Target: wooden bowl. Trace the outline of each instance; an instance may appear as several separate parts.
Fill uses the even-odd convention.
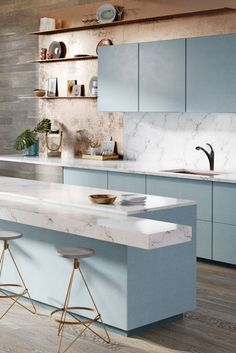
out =
[[[90,201],[96,204],[113,204],[117,197],[117,196],[109,194],[92,194],[94,195],[89,195],[89,197]]]
[[[35,89],[34,92],[36,97],[44,97],[46,92],[45,90],[41,89]]]

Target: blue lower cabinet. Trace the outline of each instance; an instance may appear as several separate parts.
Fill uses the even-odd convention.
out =
[[[115,172],[108,172],[108,188],[112,190],[116,190],[128,192],[141,193],[145,194],[145,176],[140,174],[134,174]]]
[[[214,183],[213,186],[213,222],[229,224],[234,225],[236,225],[236,184],[226,183]]]
[[[197,219],[211,221],[212,219],[212,183],[208,181],[203,181],[184,179],[177,178],[163,177],[147,176],[146,188],[147,194],[150,194],[163,196],[179,198],[190,200],[193,200],[197,202]]]
[[[63,178],[64,182],[64,184],[73,185],[85,186],[98,188],[102,188],[107,189],[107,171],[102,171],[86,169],[64,168]]]
[[[211,260],[212,258],[212,222],[206,221],[197,221],[197,257]]]
[[[236,226],[220,223],[213,223],[213,260],[227,263],[236,265]]]

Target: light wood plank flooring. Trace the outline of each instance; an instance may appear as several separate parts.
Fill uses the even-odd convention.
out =
[[[130,338],[123,337],[113,333],[111,335],[112,343],[108,345],[88,332],[68,351],[74,353],[107,353],[111,352],[128,353],[174,353],[178,352],[185,353],[236,353],[236,269],[232,269],[219,266],[202,263],[198,263],[198,306],[197,310],[187,313],[183,320],[161,327],[150,330],[140,335]],[[0,353],[52,353],[57,351],[56,340],[56,330],[54,322],[48,317],[45,309],[39,308],[40,315],[34,316],[25,312],[18,306],[9,313],[7,317],[0,321]],[[71,327],[67,333],[68,339],[72,339],[75,335],[76,329]],[[7,303],[1,299],[0,304],[0,313]]]

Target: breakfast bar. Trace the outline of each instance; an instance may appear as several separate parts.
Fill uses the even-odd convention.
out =
[[[97,303],[102,313],[104,322],[125,334],[130,335],[154,323],[161,323],[179,318],[184,312],[194,309],[196,305],[196,204],[192,201],[147,195],[144,203],[132,205],[121,205],[122,192],[51,183],[4,177],[0,177],[0,229],[22,232],[24,236],[20,242],[13,242],[14,251],[27,282],[33,299],[54,307],[61,306],[65,295],[64,286],[70,271],[70,262],[55,255],[57,251],[64,247],[86,247],[95,249],[95,257],[84,260],[82,266],[90,287],[96,298]],[[89,194],[106,194],[114,194],[117,198],[113,205],[94,205],[89,199]],[[85,294],[82,290],[80,297],[84,306],[88,305]],[[14,282],[15,273],[8,274]]]

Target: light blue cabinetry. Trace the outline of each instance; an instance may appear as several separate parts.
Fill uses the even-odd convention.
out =
[[[197,255],[198,257],[211,260],[212,258],[212,223],[211,221],[207,221],[197,220]]]
[[[236,226],[220,223],[215,223],[214,221],[213,226],[213,260],[227,263],[236,265]]]
[[[220,261],[232,264],[236,264],[236,184],[214,183],[213,186],[213,260]]]
[[[210,259],[236,265],[236,184],[194,180],[178,178],[154,176],[146,176],[141,174],[137,174],[86,169],[64,168],[64,183],[85,186],[130,192],[144,193],[162,196],[172,197],[193,200],[197,201],[197,256],[201,258]],[[181,209],[181,217],[185,220],[187,216],[183,209]]]
[[[115,111],[138,112],[138,44],[126,44],[124,45],[119,45],[99,48],[98,59],[98,111]]]
[[[146,190],[147,194],[151,194],[156,195],[173,197],[192,200],[197,201],[197,256],[204,258],[211,259],[212,255],[212,186],[211,182],[173,178],[150,176],[146,176]]]
[[[145,176],[140,174],[121,173],[119,172],[108,172],[108,188],[113,190],[117,190],[129,192],[141,193],[145,194]]]
[[[213,188],[213,221],[216,222],[229,224],[236,225],[236,184],[224,183],[214,183]]]
[[[202,37],[187,39],[187,94],[187,112],[236,112],[236,72],[235,68],[236,58],[236,34],[231,34],[229,35]]]
[[[143,43],[139,44],[139,112],[185,112],[185,39],[181,39],[179,40],[169,40],[147,43]]]
[[[107,176],[108,172],[106,171],[102,171],[86,169],[64,168],[63,178],[64,184],[75,185],[92,187],[101,188],[107,189]]]
[[[147,194],[166,196],[187,199],[197,201],[197,218],[201,220],[206,220],[211,221],[212,217],[212,182],[194,180],[175,178],[161,177],[151,176],[147,176]]]

